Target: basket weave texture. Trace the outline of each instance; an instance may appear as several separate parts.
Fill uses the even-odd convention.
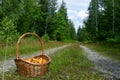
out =
[[[30,33],[25,33],[19,38],[17,43],[16,46],[16,56],[15,63],[19,74],[23,76],[29,77],[44,76],[48,71],[50,65],[51,59],[50,57],[44,54],[44,51],[43,42],[39,36],[35,33],[31,33],[29,32]],[[35,58],[42,58],[46,60],[46,63],[40,64],[28,62],[24,59],[20,58],[19,53],[19,45],[22,38],[26,36],[27,35],[32,35],[37,37],[41,45],[42,50],[42,54],[41,54],[37,56],[32,57]]]

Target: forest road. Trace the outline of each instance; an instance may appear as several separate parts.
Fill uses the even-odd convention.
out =
[[[11,59],[3,61],[0,61],[0,73],[2,73],[3,71],[3,62],[4,64],[4,72],[8,71],[9,71],[15,67],[15,64],[14,59],[16,58],[11,58]],[[44,51],[44,53],[48,55],[48,54],[52,54],[61,49],[65,48],[66,47],[71,45],[69,44],[67,45],[66,45],[54,48],[50,49]],[[22,55],[25,56],[21,58],[29,58],[34,56],[37,55],[41,54],[40,50],[39,52],[36,52],[32,54],[28,55]]]
[[[94,51],[87,47],[82,45],[79,46],[84,50],[86,54],[88,59],[93,62],[97,70],[101,72],[104,77],[110,77],[110,78],[106,80],[120,80],[120,62],[116,61],[104,56],[99,54],[99,53]]]

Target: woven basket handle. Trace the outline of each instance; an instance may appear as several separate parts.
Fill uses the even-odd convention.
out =
[[[42,51],[42,55],[44,55],[44,48],[42,39],[35,33],[27,32],[29,33],[24,33],[18,40],[16,46],[16,59],[17,59],[21,58],[19,56],[19,46],[21,39],[27,35],[33,35],[37,37],[41,45]]]

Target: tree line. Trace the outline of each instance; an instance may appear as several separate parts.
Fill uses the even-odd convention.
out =
[[[71,40],[76,40],[76,33],[75,31],[73,22],[69,19],[68,18],[66,5],[64,1],[63,0],[60,6],[58,6],[57,0],[0,0],[0,41],[3,41],[7,39],[10,41],[14,41],[20,35],[26,32],[35,32],[40,36],[46,36],[50,38],[50,40],[66,41]]]
[[[88,8],[88,12],[89,16],[84,20],[84,24],[81,29],[81,27],[79,27],[77,35],[78,35],[78,40],[81,41],[86,41],[90,42],[97,41],[115,42],[115,43],[118,42],[116,43],[120,42],[120,19],[119,21],[120,15],[120,0],[91,0],[91,1]]]

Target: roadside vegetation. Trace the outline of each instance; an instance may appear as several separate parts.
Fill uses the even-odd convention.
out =
[[[19,46],[20,49],[19,50],[20,54],[23,55],[21,54],[27,55],[33,52],[40,51],[41,50],[41,46],[38,40],[34,38],[29,37],[31,38],[26,38],[22,40]],[[13,57],[15,57],[16,53],[16,42],[12,42],[14,43],[8,43],[6,57],[8,58],[6,59]],[[49,42],[44,42],[44,48],[47,49],[48,49],[60,46],[67,44],[68,43],[63,42],[65,43],[57,41],[56,41],[47,41]],[[0,43],[0,60],[3,60],[5,55],[4,53],[5,53],[6,48],[6,44],[4,43]]]
[[[94,50],[100,52],[100,54],[110,57],[113,59],[120,61],[120,44],[114,44],[102,42],[98,42],[96,43],[89,43],[85,44],[85,45]]]
[[[8,72],[5,72],[5,80],[80,80],[78,79],[83,80],[104,80],[104,78],[94,69],[94,65],[90,62],[84,54],[84,53],[81,48],[80,48],[78,44],[73,44],[75,45],[72,45],[62,50],[57,51],[55,54],[50,55],[52,59],[52,60],[49,71],[46,76],[39,77],[33,78],[29,78],[21,76],[19,76],[19,74],[15,71],[16,69],[13,70]]]

